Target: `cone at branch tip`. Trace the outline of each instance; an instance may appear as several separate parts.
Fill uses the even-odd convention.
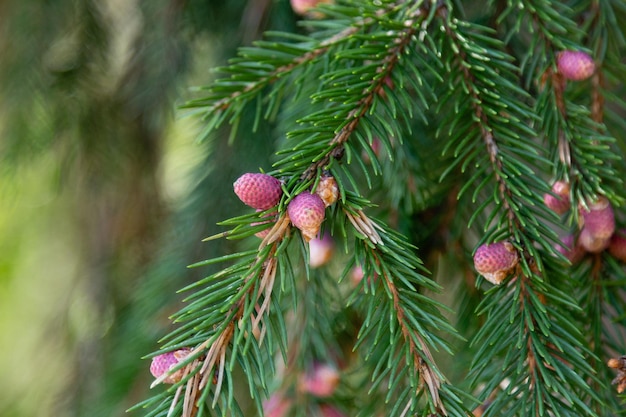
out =
[[[258,210],[266,210],[277,205],[282,195],[281,181],[269,175],[261,173],[246,173],[239,177],[233,185],[235,194],[247,205]]]
[[[174,351],[165,353],[154,357],[150,367],[150,371],[155,378],[160,378],[166,374],[188,355],[192,350],[185,348]],[[184,373],[184,369],[180,369],[168,375],[161,382],[168,384],[173,384],[180,381]]]
[[[477,249],[474,255],[474,265],[478,273],[484,276],[490,282],[497,285],[501,283],[517,264],[519,259],[518,253],[514,246],[509,241],[501,241],[490,244],[483,244]]]
[[[289,203],[287,209],[288,215],[293,225],[301,231],[304,238],[307,242],[314,238],[319,234],[320,228],[325,216],[325,204],[318,195],[305,191],[293,198]]]

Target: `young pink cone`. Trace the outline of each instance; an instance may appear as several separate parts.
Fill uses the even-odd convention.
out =
[[[339,382],[340,378],[339,373],[335,367],[327,364],[315,364],[312,370],[300,377],[298,386],[300,390],[318,397],[328,397],[333,394]]]
[[[233,185],[235,194],[247,205],[259,210],[266,210],[278,204],[282,195],[281,182],[277,179],[269,175],[261,173],[246,173],[239,177]]]
[[[591,77],[595,71],[595,64],[591,56],[585,52],[568,50],[557,53],[557,68],[559,73],[567,80],[579,81]]]
[[[615,221],[613,209],[608,199],[601,195],[595,202],[588,204],[588,209],[580,206],[579,210],[582,228],[579,238],[579,244],[589,252],[596,253],[601,251],[607,248],[611,237],[615,230]]]
[[[303,237],[307,242],[314,238],[318,235],[320,228],[325,216],[325,204],[318,195],[305,191],[293,198],[288,205],[287,210],[290,220],[294,226],[301,230]]]
[[[476,251],[474,255],[474,265],[478,273],[484,276],[490,282],[494,284],[500,284],[518,263],[518,254],[516,248],[509,242],[504,241],[481,245]]]
[[[572,264],[578,263],[583,257],[585,253],[585,249],[579,245],[573,235],[568,235],[562,238],[562,245],[556,245],[557,251],[564,255]]]
[[[311,268],[316,268],[325,265],[332,257],[334,250],[334,243],[332,238],[327,233],[321,238],[314,238],[309,241],[309,264]]]
[[[189,349],[181,349],[179,350],[165,353],[154,357],[150,367],[150,371],[155,378],[158,378],[168,372],[187,356],[192,351]],[[167,376],[163,381],[163,383],[172,384],[179,382],[182,378],[184,372],[183,368]]]
[[[552,187],[552,193],[554,194],[548,193],[544,194],[544,202],[546,206],[556,213],[562,215],[570,209],[570,201],[569,197],[570,191],[570,187],[568,183],[563,181],[556,181]]]
[[[620,229],[611,237],[608,248],[609,253],[616,259],[622,262],[626,262],[626,229]]]

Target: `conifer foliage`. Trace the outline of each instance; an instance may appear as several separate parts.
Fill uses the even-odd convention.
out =
[[[475,10],[453,1],[336,0],[305,11],[298,33],[270,32],[218,69],[219,77],[184,107],[204,120],[203,138],[221,139],[226,127],[235,141],[239,132],[269,123],[275,136],[257,138],[266,142],[271,161],[259,160],[260,171],[233,178],[234,193],[219,198],[242,199],[241,214],[219,223],[225,229],[205,239],[210,246],[225,238],[241,242],[239,251],[193,264],[193,268],[216,268],[212,274],[183,289],[187,301],[173,317],[174,327],[153,357],[156,365],[154,396],[133,408],[147,416],[500,416],[611,416],[623,409],[623,376],[616,378],[618,390],[611,383],[626,351],[625,334],[623,235],[625,108],[622,98],[626,77],[624,63],[626,6],[619,0],[554,2],[538,0],[492,1]],[[254,126],[239,125],[251,113]]]

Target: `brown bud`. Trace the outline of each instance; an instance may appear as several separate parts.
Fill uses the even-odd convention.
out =
[[[626,356],[620,356],[622,357],[615,358],[611,358],[607,363],[607,364],[610,368],[617,369],[626,369]]]
[[[478,273],[484,276],[487,280],[496,285],[501,283],[504,279],[513,269],[517,264],[519,259],[517,250],[509,241],[502,241],[489,244],[481,245],[476,251],[474,255],[474,264]]]
[[[321,177],[315,192],[322,200],[327,208],[329,206],[336,202],[339,196],[339,192],[337,183],[334,177],[329,175],[325,175]]]

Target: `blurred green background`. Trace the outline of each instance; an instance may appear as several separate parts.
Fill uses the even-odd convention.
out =
[[[0,416],[7,417],[122,416],[127,408],[145,398],[150,379],[148,361],[140,358],[158,348],[157,340],[169,329],[168,317],[179,305],[174,291],[207,271],[188,271],[185,265],[229,250],[223,245],[203,245],[200,240],[216,231],[215,223],[233,213],[231,203],[232,181],[243,171],[265,166],[272,151],[268,132],[259,131],[253,136],[243,128],[232,146],[226,145],[227,131],[200,143],[196,139],[202,126],[198,119],[185,116],[178,106],[194,96],[193,87],[211,82],[210,68],[225,62],[238,45],[251,43],[265,29],[293,29],[297,21],[286,0],[7,0],[0,2],[0,370]]]

